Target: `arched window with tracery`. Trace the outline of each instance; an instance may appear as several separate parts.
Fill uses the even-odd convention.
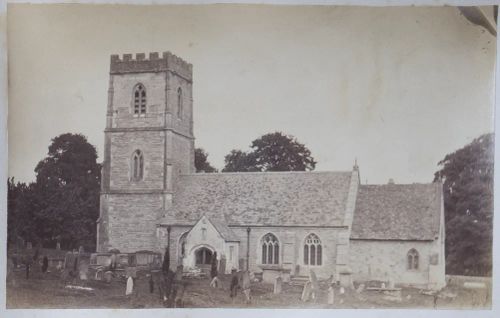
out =
[[[267,233],[262,239],[261,245],[262,247],[262,264],[267,264],[274,265],[279,264],[279,242],[276,236],[270,233]]]
[[[318,266],[322,265],[322,248],[321,241],[316,234],[309,234],[306,238],[304,244],[304,264],[307,265]]]
[[[408,270],[418,270],[419,266],[419,254],[417,250],[415,249],[410,249],[408,253],[407,254],[407,266]]]
[[[146,92],[145,87],[141,84],[139,84],[135,86],[134,93],[134,114],[145,114],[146,112]]]
[[[138,181],[143,179],[144,163],[144,157],[141,151],[137,150],[133,153],[131,166],[132,168],[132,178],[134,181]]]
[[[177,114],[178,118],[182,118],[183,114],[183,93],[181,88],[179,87],[177,91]]]

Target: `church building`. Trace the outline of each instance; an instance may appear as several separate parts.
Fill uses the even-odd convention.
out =
[[[192,85],[193,81],[192,65],[168,52],[161,54],[111,55],[100,207],[100,216],[97,222],[97,250],[102,253],[116,248],[123,252],[149,250],[163,253],[168,246],[172,266],[208,268],[214,256],[227,274],[233,269],[262,273],[264,281],[271,281],[279,274],[287,280],[307,276],[312,268],[319,278],[334,277],[347,287],[354,281],[382,280],[407,285],[437,289],[445,286],[444,219],[442,183],[362,185],[357,164],[349,171],[319,172],[275,172],[195,173],[194,160],[193,109]]]

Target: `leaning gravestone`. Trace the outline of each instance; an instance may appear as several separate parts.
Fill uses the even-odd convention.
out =
[[[274,283],[274,291],[273,289],[274,294],[281,294],[282,290],[282,284],[283,280],[281,276],[277,276]]]
[[[301,297],[301,300],[304,302],[310,301],[309,300],[311,296],[311,291],[312,287],[311,286],[311,282],[309,281],[307,281],[304,286],[303,289]]]

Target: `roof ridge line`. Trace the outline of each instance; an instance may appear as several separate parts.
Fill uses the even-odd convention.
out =
[[[269,171],[247,172],[221,172],[199,173],[182,173],[178,175],[183,176],[205,176],[226,175],[263,175],[268,174],[266,175],[277,174],[327,174],[352,173],[352,170],[339,170],[337,171]]]

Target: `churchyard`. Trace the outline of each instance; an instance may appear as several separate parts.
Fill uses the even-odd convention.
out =
[[[329,298],[329,281],[318,281],[315,299],[302,300],[304,284],[299,282],[289,283],[283,281],[279,295],[274,292],[276,286],[253,279],[251,283],[251,303],[247,305],[245,297],[240,289],[234,299],[230,298],[231,275],[219,275],[221,286],[212,289],[209,277],[183,277],[180,282],[185,288],[182,300],[184,308],[210,308],[214,307],[233,308],[242,307],[265,308],[423,308],[433,309],[462,308],[491,308],[491,279],[460,276],[447,276],[447,287],[437,293],[421,289],[395,286],[396,295],[379,282],[372,282],[361,285],[355,282],[353,289],[341,289],[338,285],[333,288],[334,297],[333,304]],[[48,272],[43,273],[39,267],[34,265],[27,280],[25,269],[22,265],[10,271],[7,281],[7,308],[163,308],[165,304],[160,296],[158,278],[162,272],[154,271],[155,282],[151,293],[150,276],[151,271],[142,271],[137,273],[132,294],[126,296],[126,276],[115,276],[108,283],[104,280],[95,280],[90,274],[87,280],[64,275],[64,271],[51,267]]]

